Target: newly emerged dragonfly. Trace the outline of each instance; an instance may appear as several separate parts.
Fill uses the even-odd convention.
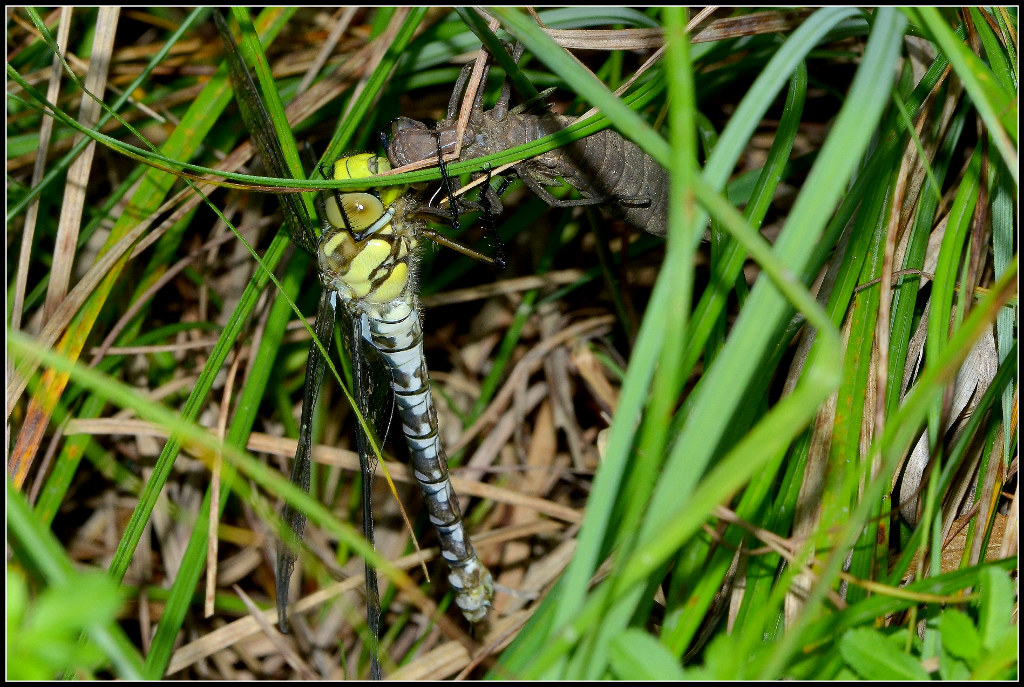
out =
[[[493,596],[493,578],[478,557],[462,521],[460,508],[448,475],[447,459],[440,440],[423,348],[423,337],[418,308],[415,252],[423,224],[405,187],[393,186],[376,191],[369,178],[391,169],[387,158],[365,153],[341,158],[326,172],[335,180],[368,178],[366,189],[319,194],[316,203],[318,222],[324,230],[319,239],[302,203],[293,195],[280,195],[287,222],[296,243],[316,256],[323,289],[314,334],[328,351],[339,307],[351,320],[357,399],[365,406],[358,351],[361,340],[369,343],[386,364],[413,467],[450,573],[448,577],[458,607],[471,623],[485,618]],[[234,87],[245,120],[272,175],[288,177],[282,151],[258,92],[221,15],[214,14],[225,45]],[[326,367],[322,351],[315,340],[309,349],[298,445],[292,472],[292,482],[309,491],[312,414]],[[277,565],[277,600],[282,630],[287,628],[288,585],[305,522],[304,514],[287,505],[283,516],[291,529],[291,540],[279,550]],[[371,544],[373,535],[369,493],[371,458],[367,438],[359,433],[360,459],[364,469],[364,531]],[[379,629],[376,578],[367,566],[368,625],[375,639]],[[374,656],[371,672],[379,678],[379,666]]]

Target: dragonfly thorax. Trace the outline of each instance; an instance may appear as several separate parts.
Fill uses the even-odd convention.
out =
[[[320,242],[318,253],[321,280],[326,288],[338,291],[348,301],[363,301],[378,304],[388,303],[403,296],[409,284],[409,259],[412,246],[412,238],[398,234],[390,223],[374,235],[362,241],[355,241],[347,231],[340,229],[324,234]]]
[[[407,203],[400,187],[383,188],[380,193],[365,190],[330,193],[324,200],[325,227],[317,249],[321,280],[326,288],[337,291],[348,302],[377,305],[386,304],[400,298],[408,299],[407,291],[411,288],[410,259],[415,243],[414,232],[406,221]],[[390,168],[387,159],[368,154],[340,158],[334,165],[334,179],[347,179],[371,177]]]

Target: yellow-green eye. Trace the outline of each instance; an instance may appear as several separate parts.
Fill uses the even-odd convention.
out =
[[[384,207],[380,200],[373,194],[361,192],[351,192],[341,194],[341,207],[339,208],[337,195],[330,195],[325,202],[328,221],[335,227],[342,228],[358,233],[369,227],[383,215]]]

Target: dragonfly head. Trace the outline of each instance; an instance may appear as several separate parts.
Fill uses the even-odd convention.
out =
[[[364,189],[331,192],[323,196],[322,214],[328,225],[324,229],[325,234],[337,229],[345,229],[358,243],[387,226],[394,213],[389,209],[404,194],[404,186],[393,186],[377,189],[369,181]],[[386,157],[369,154],[360,154],[340,158],[333,165],[333,180],[369,179],[392,168]]]

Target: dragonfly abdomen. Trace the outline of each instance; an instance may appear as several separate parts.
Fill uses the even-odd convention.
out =
[[[367,321],[371,343],[391,370],[393,389],[415,476],[423,494],[430,520],[438,534],[442,555],[450,567],[449,584],[456,593],[456,603],[468,620],[475,622],[485,617],[493,596],[493,582],[490,574],[480,560],[465,529],[460,508],[449,478],[447,460],[440,438],[423,347],[422,329],[418,312],[410,302],[395,302],[389,312],[378,318],[368,317]]]

